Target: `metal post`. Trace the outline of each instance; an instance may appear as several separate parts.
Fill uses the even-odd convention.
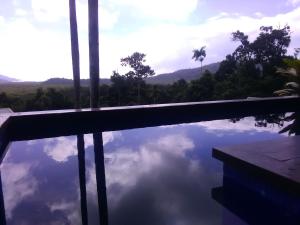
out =
[[[77,23],[76,8],[76,4],[75,0],[69,0],[69,4],[70,22],[71,45],[72,60],[73,76],[74,83],[75,103],[75,108],[78,109],[80,108],[80,66],[79,51],[78,34]]]
[[[80,194],[81,209],[82,223],[84,225],[88,225],[88,218],[86,190],[86,184],[85,165],[85,156],[84,139],[84,135],[82,134],[78,135],[77,134],[77,138],[78,158],[79,174]]]
[[[90,104],[91,108],[98,108],[99,94],[99,40],[98,13],[98,0],[89,0],[88,3],[89,28],[89,57],[90,89]]]
[[[95,160],[96,178],[97,187],[98,201],[98,207],[100,220],[100,224],[103,225],[108,225],[108,211],[107,202],[106,185],[105,172],[104,155],[103,144],[102,133],[94,133],[93,135],[94,147]]]
[[[2,187],[1,172],[0,170],[0,224],[2,225],[6,225],[6,218],[5,213],[4,200]]]

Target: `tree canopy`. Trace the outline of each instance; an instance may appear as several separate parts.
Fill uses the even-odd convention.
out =
[[[133,70],[131,70],[124,75],[127,77],[138,79],[144,79],[155,74],[153,69],[148,65],[144,65],[145,61],[146,63],[145,57],[147,56],[143,53],[136,52],[132,54],[133,55],[121,59],[121,65],[125,67],[129,67]]]

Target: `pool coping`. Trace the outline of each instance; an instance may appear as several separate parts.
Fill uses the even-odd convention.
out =
[[[0,165],[5,154],[4,153],[6,149],[9,142],[9,138],[7,133],[8,125],[8,121],[10,117],[13,113],[13,112],[11,109],[7,108],[3,109],[1,109],[0,114]]]
[[[281,189],[290,190],[288,191],[300,194],[300,153],[299,149],[300,143],[300,136],[295,136],[291,137],[281,137],[274,140],[268,140],[236,145],[221,147],[214,147],[212,153],[213,157],[223,162],[225,166],[229,166],[233,168],[237,171],[243,171],[248,174],[256,180],[260,180],[263,182],[270,183]],[[251,186],[250,184],[245,186]]]

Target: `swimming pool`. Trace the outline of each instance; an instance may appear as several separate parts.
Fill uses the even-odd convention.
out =
[[[275,125],[268,125],[264,127],[256,127],[254,117],[248,117],[235,122],[227,120],[219,120],[195,123],[107,132],[102,133],[103,140],[109,225],[115,225],[119,224],[128,225],[184,224],[188,225],[197,224],[228,224],[228,214],[232,224],[247,224],[235,215],[224,208],[211,197],[211,189],[222,185],[223,172],[221,163],[211,157],[211,147],[251,142],[259,140],[268,140],[277,138],[281,136],[278,132],[281,128]],[[82,185],[80,185],[79,168],[82,155],[78,154],[78,141],[81,135],[77,135],[24,141],[11,142],[1,166],[1,174],[6,218],[7,224],[82,224]],[[92,134],[84,134],[85,169],[86,205],[86,210],[89,224],[99,224],[97,193],[97,181],[95,173],[94,152],[94,142]]]

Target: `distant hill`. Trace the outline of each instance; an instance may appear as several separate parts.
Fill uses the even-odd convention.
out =
[[[184,80],[189,81],[197,79],[201,77],[201,69],[199,66],[198,68],[186,69],[179,70],[171,73],[167,73],[154,76],[146,79],[146,83],[153,84],[171,84],[181,79],[186,79]],[[73,85],[73,81],[72,79],[60,78],[52,78],[43,82],[44,84],[55,85]],[[203,74],[205,70],[211,71],[210,72],[214,73],[218,70],[220,63],[213,63],[202,67]],[[100,84],[111,84],[111,83],[110,79],[106,78],[100,80]],[[89,86],[89,79],[81,79],[81,85],[84,86]]]
[[[171,73],[167,73],[154,76],[147,79],[146,78],[146,83],[153,84],[171,84],[181,79],[186,79],[184,80],[189,81],[197,79],[201,77],[201,69],[199,66],[198,68],[186,69],[179,70]],[[41,84],[40,85],[52,86],[59,85],[73,85],[73,81],[72,79],[60,78],[51,78],[43,82],[35,82],[34,81],[35,85]],[[12,82],[16,82],[21,85],[27,83],[25,82],[21,82],[16,79],[12,78],[2,75],[0,75],[0,84],[10,83]],[[214,73],[218,70],[220,63],[213,63],[202,67],[203,74],[205,70],[211,71],[210,72]],[[110,79],[106,78],[102,79],[100,79],[100,84],[107,84],[107,85],[111,84],[111,83]],[[84,86],[89,86],[89,79],[81,79],[81,85]]]
[[[199,66],[198,68],[186,69],[179,70],[171,73],[159,74],[161,75],[154,76],[147,79],[146,82],[150,84],[171,84],[181,79],[188,81],[194,80],[200,78],[202,74],[201,73],[201,69]],[[219,61],[218,63],[213,63],[205,66],[204,65],[202,69],[203,73],[207,70],[213,73],[215,73],[218,69],[220,65]]]
[[[16,82],[19,80],[6,76],[0,74],[0,83],[7,83],[12,82]]]
[[[72,79],[60,78],[51,78],[47,80],[41,83],[44,83],[42,84],[55,85],[73,85],[73,81]],[[106,78],[102,79],[100,79],[100,84],[111,84],[111,83],[110,79]],[[84,86],[89,86],[89,79],[81,79],[81,85]]]

